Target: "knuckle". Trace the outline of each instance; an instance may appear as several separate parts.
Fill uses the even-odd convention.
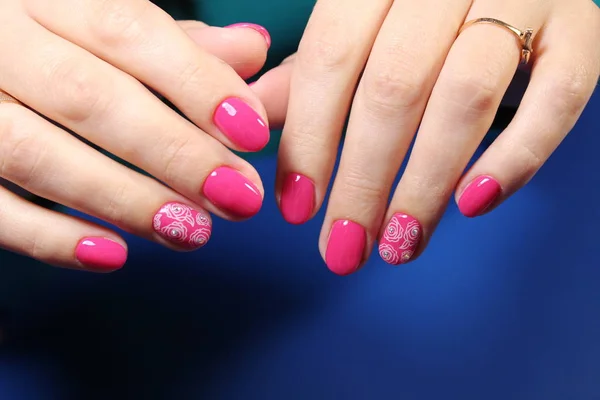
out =
[[[536,149],[525,142],[521,142],[519,145],[519,151],[517,152],[521,154],[521,159],[524,160],[521,171],[523,176],[532,176],[543,166],[545,158]]]
[[[302,67],[314,68],[318,68],[319,70],[332,71],[338,70],[352,61],[353,46],[344,37],[342,30],[331,27],[314,39],[310,38],[301,42],[297,58]]]
[[[130,198],[128,189],[129,185],[121,184],[112,189],[109,199],[104,210],[104,219],[108,222],[117,226],[123,226],[127,219],[128,201]]]
[[[24,115],[17,116],[18,112],[13,113],[12,118],[5,115],[0,111],[0,176],[8,179],[18,185],[24,187],[28,187],[42,172],[40,171],[43,159],[47,151],[44,142],[36,136],[32,135],[28,129],[19,122],[23,120]]]
[[[182,174],[184,169],[182,165],[192,159],[194,153],[191,149],[191,137],[188,136],[184,137],[179,137],[171,138],[169,143],[168,143],[163,147],[161,147],[162,160],[164,179],[169,183],[181,180]]]
[[[549,100],[559,103],[554,105],[554,110],[558,110],[565,115],[572,118],[578,116],[585,107],[592,93],[596,78],[594,77],[594,73],[583,65],[579,65],[578,67],[564,72],[561,74],[557,74],[557,78],[549,82]]]
[[[94,17],[90,19],[92,35],[104,45],[110,47],[125,47],[130,46],[136,43],[144,37],[143,26],[141,22],[142,15],[147,11],[147,2],[137,2],[117,0],[104,0],[95,3],[98,6],[93,9]]]
[[[416,71],[421,69],[411,69],[407,67],[394,64],[392,65],[378,66],[374,72],[365,74],[362,82],[365,99],[365,107],[378,114],[384,114],[385,117],[391,114],[396,114],[399,110],[409,109],[418,105],[422,100],[424,96],[423,89],[426,84],[426,76],[417,72],[408,72],[411,71]]]
[[[371,205],[376,206],[383,200],[387,199],[387,195],[382,187],[376,183],[378,181],[373,179],[365,172],[352,168],[344,172],[339,188],[346,198],[346,201],[350,204],[359,204],[365,206]]]
[[[108,92],[101,87],[103,79],[92,71],[85,67],[83,63],[73,57],[60,62],[51,68],[48,75],[49,85],[55,91],[54,95],[57,100],[55,106],[55,112],[63,118],[74,123],[81,123],[87,121],[91,116],[103,111],[106,107],[106,103],[102,93]]]
[[[442,85],[441,96],[443,100],[455,108],[459,109],[465,118],[478,118],[491,112],[495,112],[495,108],[501,96],[500,88],[494,77],[490,74],[458,74]]]

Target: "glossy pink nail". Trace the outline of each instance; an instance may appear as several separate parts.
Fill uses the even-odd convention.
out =
[[[301,224],[307,222],[312,215],[314,209],[315,197],[315,187],[313,182],[303,175],[292,173],[287,176],[284,181],[281,195],[280,204],[282,214],[285,220],[292,224]]]
[[[224,27],[227,28],[243,28],[252,29],[261,34],[265,40],[266,44],[267,44],[267,48],[270,48],[272,42],[271,37],[267,29],[263,26],[251,23],[237,23]]]
[[[153,227],[155,232],[163,238],[176,246],[186,249],[191,250],[199,248],[205,245],[210,238],[212,230],[212,224],[209,215],[205,212],[181,203],[172,202],[164,205],[155,215],[153,219]]]
[[[333,273],[344,276],[351,274],[357,270],[361,264],[366,243],[366,231],[362,226],[354,222],[347,220],[337,220],[333,225],[331,229],[325,256],[327,266]]]
[[[397,265],[409,262],[419,245],[422,234],[422,228],[418,220],[411,216],[401,213],[395,213],[388,223],[379,244],[379,253],[383,260],[392,265]]]
[[[220,167],[211,173],[205,182],[203,192],[206,198],[223,211],[239,218],[248,218],[258,213],[262,205],[262,196],[259,190],[250,180],[234,169],[227,167]]]
[[[87,268],[101,272],[110,272],[122,268],[126,261],[127,257],[127,250],[120,244],[110,239],[99,237],[86,237],[79,242],[76,248],[75,253],[77,260]]]
[[[229,98],[220,104],[217,108],[214,115],[214,122],[224,135],[243,150],[254,152],[263,149],[268,143],[270,136],[269,128],[263,119],[249,105],[239,98]]]
[[[479,176],[472,181],[466,188],[460,198],[458,204],[459,209],[464,216],[471,217],[475,217],[480,215],[488,209],[500,195],[502,191],[500,184],[493,178],[489,176]]]

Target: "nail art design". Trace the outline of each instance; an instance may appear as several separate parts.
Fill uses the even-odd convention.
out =
[[[346,220],[339,220],[334,222],[331,229],[326,251],[325,258],[326,263],[329,269],[336,274],[343,276],[354,273],[359,267],[363,259],[364,251],[366,244],[366,232],[363,226],[352,221]]]
[[[471,218],[476,217],[482,214],[495,202],[502,192],[502,187],[493,177],[487,176],[479,176],[472,181],[465,189],[458,202],[459,209],[463,215]]]
[[[120,269],[125,263],[127,259],[127,250],[121,244],[109,239],[101,237],[85,237],[78,244],[75,251],[75,255],[78,261],[85,267],[98,272],[111,272]]]
[[[281,194],[280,205],[281,211],[283,216],[286,221],[292,224],[302,224],[308,221],[313,213],[315,200],[315,187],[313,182],[303,175],[292,173],[285,178]]]
[[[200,248],[206,244],[210,238],[212,227],[210,219],[207,214],[180,203],[168,203],[161,208],[154,217],[153,222],[153,227],[156,233],[172,243],[185,248],[192,249]]]
[[[223,211],[232,215],[238,218],[248,218],[253,216],[259,211],[262,206],[263,199],[261,193],[253,182],[236,170],[229,167],[220,167],[213,171],[207,178],[204,184],[203,193],[206,198]]]
[[[406,214],[400,213],[396,213],[391,219],[386,227],[379,246],[379,253],[383,260],[390,264],[397,265],[405,263],[411,259],[419,244],[422,233],[422,229],[420,224],[417,219]]]
[[[267,124],[252,107],[244,101],[238,98],[228,98],[219,105],[216,110],[213,119],[216,126],[220,129],[222,133],[243,150],[254,152],[261,150],[268,144],[270,137],[270,131]]]

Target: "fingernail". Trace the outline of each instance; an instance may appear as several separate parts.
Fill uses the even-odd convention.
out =
[[[281,195],[280,204],[282,214],[285,220],[292,224],[301,224],[307,222],[312,215],[314,207],[315,197],[315,187],[313,182],[303,175],[292,173],[285,178]]]
[[[418,220],[411,216],[401,213],[396,213],[391,219],[386,227],[383,235],[380,241],[379,248],[379,253],[383,260],[392,265],[400,265],[409,262],[419,245],[422,234],[422,228]]]
[[[366,243],[366,233],[364,228],[360,225],[354,222],[347,220],[337,220],[333,225],[331,229],[325,257],[328,268],[336,274],[344,276],[355,272],[361,264]]]
[[[126,261],[127,257],[127,250],[120,244],[112,240],[100,237],[86,237],[79,242],[76,248],[75,254],[78,261],[86,267],[101,272],[110,272],[122,268]]]
[[[459,209],[464,216],[471,217],[475,217],[480,215],[490,207],[500,195],[502,191],[500,184],[493,178],[489,176],[479,176],[472,181],[466,188],[460,198],[458,204]]]
[[[262,205],[262,196],[259,190],[250,180],[234,169],[227,167],[220,167],[211,173],[204,183],[203,193],[207,199],[224,212],[228,213],[240,218],[248,218],[258,213]]]
[[[224,27],[227,28],[243,28],[252,29],[256,31],[262,35],[266,42],[267,46],[267,48],[270,48],[272,42],[271,37],[267,29],[263,26],[251,23],[237,23]]]
[[[270,136],[270,132],[268,127],[264,120],[246,103],[238,98],[229,98],[219,105],[214,115],[214,122],[224,135],[226,135],[231,141],[244,150],[253,152],[263,149],[268,143]]]
[[[190,250],[198,249],[206,244],[210,238],[212,230],[212,224],[209,216],[205,211],[197,210],[187,205],[175,202],[164,204],[153,218],[153,227],[155,232],[163,238],[176,246]]]

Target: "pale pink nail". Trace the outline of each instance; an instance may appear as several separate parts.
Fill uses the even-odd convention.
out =
[[[270,132],[268,127],[264,120],[245,102],[238,98],[229,98],[220,104],[217,108],[214,115],[214,122],[224,135],[243,150],[255,152],[263,149],[269,141],[270,136]]]
[[[500,184],[493,178],[489,176],[479,176],[472,181],[466,188],[460,198],[458,204],[459,209],[464,216],[471,217],[475,217],[480,215],[488,209],[500,195],[502,191]]]
[[[287,176],[284,181],[281,195],[280,204],[281,211],[283,216],[286,221],[292,224],[301,224],[307,222],[312,215],[314,209],[315,197],[315,187],[313,182],[303,175],[292,173]]]
[[[209,215],[204,211],[198,210],[184,204],[176,202],[172,202],[164,205],[155,215],[153,219],[153,227],[155,232],[173,245],[186,249],[191,250],[199,248],[205,245],[210,238],[212,230],[212,224]]]
[[[80,263],[86,267],[99,272],[110,272],[122,268],[126,261],[127,257],[127,250],[120,244],[110,239],[99,237],[86,237],[79,242],[75,251],[75,256]]]
[[[237,23],[224,27],[227,28],[243,28],[252,29],[261,34],[265,40],[266,44],[267,44],[267,48],[270,48],[272,42],[271,37],[267,29],[263,26],[251,23]]]
[[[204,183],[203,192],[206,198],[210,201],[217,207],[227,213],[239,218],[248,218],[258,213],[262,205],[262,196],[259,190],[250,180],[234,169],[227,167],[220,167],[211,173]]]
[[[333,273],[344,276],[351,274],[358,269],[363,259],[363,255],[366,243],[366,231],[362,226],[354,222],[347,220],[337,220],[333,225],[331,229],[325,256],[327,266]]]
[[[422,228],[418,220],[411,216],[401,213],[396,213],[391,219],[387,225],[379,244],[379,253],[383,260],[392,265],[397,265],[409,262],[419,245],[422,234]]]

